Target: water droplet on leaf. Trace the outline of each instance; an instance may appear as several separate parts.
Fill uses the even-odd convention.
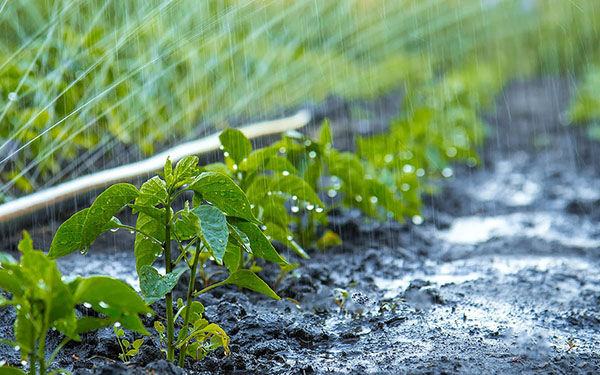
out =
[[[420,225],[424,222],[424,218],[423,217],[419,215],[416,215],[412,217],[412,222],[416,225]]]

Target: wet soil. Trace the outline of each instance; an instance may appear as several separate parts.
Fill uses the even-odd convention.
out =
[[[187,360],[185,372],[165,362],[155,340],[146,339],[139,354],[128,365],[118,362],[119,347],[110,328],[86,335],[82,344],[72,343],[63,349],[55,365],[77,374],[209,374],[220,373],[327,374],[442,374],[446,373],[591,374],[600,373],[599,337],[600,321],[600,180],[598,144],[587,140],[584,130],[565,125],[562,117],[575,83],[568,79],[551,78],[513,83],[498,98],[495,112],[486,117],[490,125],[488,144],[483,151],[485,165],[476,169],[456,165],[454,177],[441,182],[441,194],[425,198],[424,225],[371,222],[355,211],[334,211],[330,226],[344,238],[344,244],[322,253],[316,253],[276,287],[282,302],[225,286],[201,297],[208,319],[222,326],[231,338],[231,355],[226,358],[220,349],[199,362]],[[59,261],[64,274],[110,274],[135,284],[131,234],[121,232],[104,234],[85,256],[76,253]],[[332,124],[342,132],[367,126],[343,110]],[[56,223],[36,227],[37,246],[47,248]],[[12,336],[13,314],[7,309],[0,311],[0,337]],[[0,358],[18,366],[17,352],[3,348]],[[273,266],[265,265],[264,277],[277,273]],[[164,315],[164,305],[153,305],[159,317]],[[342,290],[348,293],[342,309],[339,305]],[[146,318],[145,322],[150,328],[154,318]],[[54,333],[49,340],[59,342]]]

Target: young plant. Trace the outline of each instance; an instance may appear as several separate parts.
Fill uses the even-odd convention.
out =
[[[333,148],[331,132],[328,121],[324,121],[318,141],[297,132],[286,132],[280,140],[267,147],[253,151],[250,141],[239,130],[227,128],[220,136],[226,164],[216,163],[206,167],[228,173],[244,190],[253,206],[253,212],[265,225],[265,231],[269,236],[294,250],[300,255],[307,258],[304,247],[316,246],[322,248],[339,244],[341,239],[334,233],[327,230],[317,239],[318,227],[327,225],[327,212],[334,207],[325,207],[317,192],[333,198],[340,194],[342,204],[349,207],[357,207],[370,216],[386,219],[390,216],[402,221],[407,212],[407,202],[368,172],[374,168],[351,152],[339,152]],[[299,245],[293,238],[299,239]],[[290,268],[281,270],[289,272]]]
[[[25,230],[18,248],[23,255],[19,263],[8,254],[0,254],[0,288],[12,295],[11,299],[0,298],[0,306],[13,305],[17,316],[14,325],[15,339],[2,342],[20,350],[22,361],[28,361],[29,374],[46,374],[47,369],[61,348],[70,340],[80,341],[79,334],[120,322],[124,327],[144,334],[148,334],[137,314],[148,314],[152,312],[132,288],[121,281],[105,277],[78,278],[66,283],[62,279],[54,261],[50,260],[43,252],[33,249],[33,242]],[[46,336],[50,330],[57,330],[66,337],[47,359]],[[102,315],[102,317],[76,317],[75,308],[79,304],[86,304]],[[12,368],[3,372],[10,371],[15,374],[25,374],[20,369]]]
[[[203,306],[193,298],[218,286],[229,284],[240,286],[280,299],[270,287],[251,270],[245,268],[249,256],[264,258],[285,267],[289,264],[276,251],[259,227],[260,223],[253,214],[250,203],[241,189],[228,176],[198,168],[198,157],[185,157],[173,168],[171,161],[167,159],[162,177],[156,176],[144,183],[139,190],[129,184],[115,184],[100,194],[91,207],[78,212],[59,227],[51,246],[50,255],[55,258],[78,250],[83,252],[103,230],[122,228],[136,232],[134,250],[141,291],[146,302],[150,304],[164,298],[166,306],[166,336],[161,322],[157,329],[161,342],[165,343],[166,358],[174,363],[175,349],[180,349],[179,365],[183,366],[186,354],[198,359],[208,352],[222,345],[227,355],[229,339],[222,329],[202,318]],[[201,259],[212,258],[218,265],[225,266],[228,277],[199,291],[195,289],[196,274]],[[185,302],[178,302],[178,312],[174,314],[172,291],[182,274],[190,270],[190,278]],[[127,204],[138,214],[136,226],[132,227],[122,224],[114,215]],[[193,193],[193,201],[185,200],[183,208],[175,211],[173,202],[187,191]],[[157,259],[165,256],[165,275],[161,274],[153,265]],[[182,316],[183,322],[179,337],[175,339],[175,320]]]
[[[130,362],[131,358],[139,353],[139,350],[145,339],[138,339],[131,343],[126,339],[124,338],[125,334],[124,329],[120,328],[120,324],[114,324],[113,327],[114,333],[118,343],[121,350],[119,357],[123,362]]]

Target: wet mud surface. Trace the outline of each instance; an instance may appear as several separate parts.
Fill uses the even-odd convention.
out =
[[[486,116],[490,124],[489,140],[483,153],[485,164],[478,169],[456,166],[454,177],[441,182],[442,193],[425,199],[423,225],[370,222],[355,211],[334,211],[330,226],[344,238],[344,244],[313,256],[275,288],[282,302],[224,286],[201,297],[209,321],[220,324],[231,337],[231,355],[227,358],[220,349],[198,363],[188,359],[185,372],[165,362],[155,340],[147,338],[139,353],[129,365],[118,362],[119,347],[110,328],[86,335],[82,344],[72,343],[64,348],[55,365],[77,374],[213,374],[217,373],[328,374],[441,374],[445,373],[600,374],[599,340],[600,318],[600,174],[598,166],[600,147],[586,139],[584,130],[564,125],[563,117],[574,83],[563,78],[512,83],[498,99],[495,113]],[[76,253],[59,261],[64,274],[110,274],[135,284],[132,236],[121,231],[103,235],[85,256]],[[12,336],[13,315],[5,308],[0,315],[0,337]],[[37,229],[38,247],[48,248],[53,225]],[[17,352],[3,348],[0,358],[18,366]],[[276,268],[266,265],[263,275],[277,275]],[[154,304],[158,316],[164,316],[164,305]],[[343,127],[346,119],[342,117],[334,126]],[[154,318],[146,318],[145,323],[151,328]],[[53,343],[59,340],[56,334],[50,336]],[[294,255],[282,252],[294,261]]]

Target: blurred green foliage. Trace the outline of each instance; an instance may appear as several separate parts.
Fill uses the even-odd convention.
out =
[[[403,121],[416,121],[418,130],[442,118],[446,123],[471,121],[467,144],[458,148],[459,158],[472,154],[471,141],[480,138],[475,110],[479,103],[470,103],[467,110],[449,114],[448,103],[422,103],[418,97],[431,97],[430,91],[443,84],[451,86],[456,78],[445,77],[445,72],[467,76],[480,65],[503,80],[520,75],[579,70],[597,57],[599,2],[592,0],[553,1],[549,0],[381,0],[316,1],[180,0],[170,1],[96,0],[10,0],[0,12],[0,192],[17,195],[57,182],[72,174],[86,172],[100,155],[109,154],[116,144],[134,145],[140,157],[154,152],[157,146],[173,139],[189,137],[199,123],[224,124],[229,116],[248,117],[259,116],[336,94],[349,98],[369,98],[401,86],[414,95],[421,110],[401,114]],[[432,130],[436,135],[429,146],[443,154],[448,146],[443,138],[454,127]]]

